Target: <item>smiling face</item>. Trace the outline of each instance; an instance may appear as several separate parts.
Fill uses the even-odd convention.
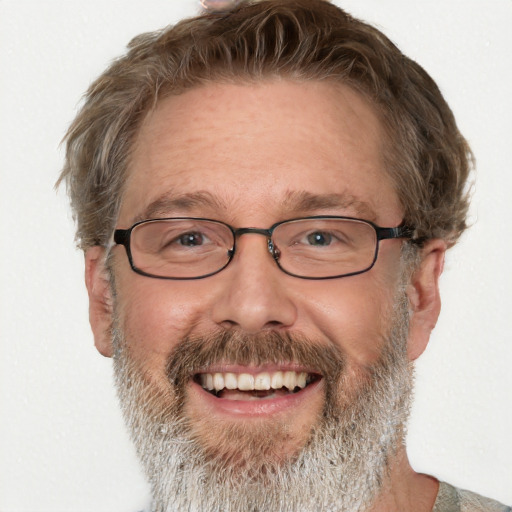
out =
[[[362,217],[384,226],[397,226],[402,220],[399,202],[383,170],[380,125],[370,106],[348,88],[322,84],[299,84],[283,82],[257,85],[212,85],[166,99],[147,117],[136,142],[117,226],[127,228],[140,219],[164,217],[202,217],[220,220],[236,227],[266,227],[288,218],[326,214]],[[236,257],[224,271],[205,280],[176,282],[138,276],[130,269],[122,247],[115,248],[116,284],[119,298],[118,315],[128,339],[133,340],[130,353],[167,386],[165,365],[176,344],[185,338],[206,335],[225,329],[254,334],[270,330],[302,334],[326,346],[332,343],[345,353],[350,371],[357,371],[374,362],[380,353],[383,333],[387,332],[399,271],[400,241],[383,242],[378,261],[372,272],[344,280],[311,282],[283,275],[269,255],[265,237],[245,234],[238,240]],[[217,422],[250,421],[250,416],[289,416],[289,424],[302,437],[323,405],[323,386],[320,382],[304,392],[284,399],[255,402],[217,400],[192,381],[187,392],[187,409],[202,417],[217,417]],[[249,380],[242,375],[258,376],[269,372],[275,380],[282,371],[308,372],[309,368],[294,368],[293,360],[279,367],[240,368],[237,361],[219,362],[213,368],[202,369],[206,376],[216,373],[237,375],[238,380]]]
[[[250,233],[239,237],[233,261],[220,273],[200,280],[172,281],[145,277],[132,271],[123,248],[116,245],[112,251],[116,293],[115,313],[119,347],[124,357],[162,404],[184,419],[193,439],[207,455],[239,463],[260,456],[274,462],[292,460],[307,445],[326,412],[326,397],[336,402],[342,411],[358,398],[387,349],[401,275],[400,258],[401,240],[381,241],[378,260],[369,272],[347,278],[319,281],[304,280],[284,274],[273,261],[264,236]],[[133,149],[117,227],[128,228],[140,219],[172,217],[200,217],[221,221],[235,227],[268,228],[278,221],[307,216],[330,215],[360,217],[385,227],[398,226],[402,220],[401,205],[384,170],[382,155],[383,132],[372,106],[347,86],[319,82],[299,83],[284,80],[249,84],[209,84],[161,101],[145,119]],[[107,356],[113,353],[108,328],[114,313],[106,286],[102,282],[97,248],[87,254],[87,279],[91,300],[91,319],[98,349]],[[413,358],[422,350],[425,338],[412,336],[408,349]],[[413,286],[413,303],[421,310],[423,295],[419,286]],[[437,287],[437,271],[431,270]]]

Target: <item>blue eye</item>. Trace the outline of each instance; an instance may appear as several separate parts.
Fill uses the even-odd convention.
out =
[[[307,240],[310,245],[315,246],[326,246],[331,244],[332,240],[332,234],[325,232],[317,231],[307,235]]]

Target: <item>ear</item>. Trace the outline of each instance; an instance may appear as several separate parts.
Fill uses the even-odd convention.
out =
[[[436,324],[440,312],[441,304],[439,289],[439,279],[443,270],[445,253],[447,248],[447,243],[440,239],[434,239],[428,241],[421,250],[421,263],[413,275],[407,292],[411,314],[409,331],[408,352],[409,360],[414,360],[422,354],[428,343],[430,335]]]
[[[85,257],[85,280],[89,298],[89,320],[92,329],[97,350],[103,355],[111,358],[113,353],[111,341],[111,329],[113,317],[113,304],[108,271],[105,266],[105,249],[99,246],[94,246],[87,250]]]

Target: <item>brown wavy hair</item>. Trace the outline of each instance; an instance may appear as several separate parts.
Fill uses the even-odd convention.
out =
[[[406,223],[415,227],[417,239],[443,238],[452,246],[466,227],[468,200],[467,178],[472,164],[471,150],[458,130],[452,113],[433,80],[417,63],[407,57],[381,32],[324,0],[265,0],[257,2],[248,1],[227,12],[206,14],[186,20],[160,31],[139,35],[129,43],[127,53],[112,63],[87,91],[83,104],[65,136],[66,154],[64,166],[58,182],[65,181],[77,225],[76,242],[84,250],[94,245],[106,245],[114,229],[133,142],[143,118],[162,98],[210,82],[258,81],[275,77],[284,77],[294,81],[329,80],[347,84],[370,100],[376,108],[387,135],[384,154],[386,166],[402,204]]]

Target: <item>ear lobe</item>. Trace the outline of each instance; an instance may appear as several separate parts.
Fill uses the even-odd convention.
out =
[[[411,314],[410,321],[408,347],[408,356],[411,361],[419,357],[427,346],[431,332],[435,327],[440,312],[441,304],[439,289],[439,279],[443,270],[445,253],[447,248],[447,243],[440,239],[434,239],[428,241],[422,249],[421,254],[421,263],[413,275],[407,290]]]
[[[112,357],[111,329],[113,317],[113,303],[108,272],[105,266],[105,249],[99,246],[94,246],[87,250],[85,257],[85,280],[89,298],[89,320],[92,329],[97,350],[103,355],[107,357]]]

